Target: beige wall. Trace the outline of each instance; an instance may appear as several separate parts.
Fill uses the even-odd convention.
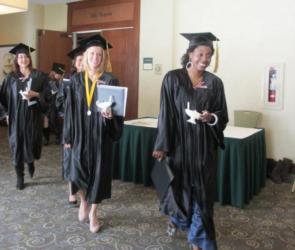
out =
[[[67,5],[65,4],[52,4],[48,5],[45,5],[44,10],[45,8],[44,15],[44,29],[62,31],[67,31]]]
[[[27,44],[36,49],[37,41],[37,29],[42,28],[44,24],[43,20],[44,14],[44,9],[42,5],[30,4],[27,12],[20,13],[7,15],[0,15],[0,30],[1,34],[0,39],[0,45],[11,44],[16,44],[22,42]],[[33,62],[35,66],[36,54],[32,53]]]
[[[172,68],[173,48],[172,50],[173,42],[173,1],[169,0],[141,0],[140,36],[139,83],[139,100],[138,115],[139,117],[148,116],[157,116],[159,108],[159,100],[161,84],[164,74]],[[154,66],[153,70],[143,70],[143,57],[152,57]],[[156,64],[160,64],[162,67],[162,74],[156,74],[154,69]]]
[[[2,35],[0,37],[0,45],[11,44],[15,44],[21,42],[28,44],[35,49],[37,46],[37,29],[44,29],[66,31],[67,29],[67,5],[65,4],[40,5],[36,4],[29,4],[29,10],[26,12],[7,15],[0,15],[0,31]],[[33,63],[36,66],[36,53],[32,53]]]

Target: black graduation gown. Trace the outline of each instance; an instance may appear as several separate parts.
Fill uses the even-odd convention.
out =
[[[120,139],[123,125],[123,117],[114,117],[111,120],[103,118],[98,111],[95,103],[97,88],[95,88],[94,96],[91,105],[91,116],[87,116],[87,107],[84,78],[84,73],[79,73],[72,76],[70,81],[69,88],[66,92],[64,120],[63,142],[71,145],[72,148],[71,153],[70,166],[68,176],[68,180],[74,183],[80,189],[86,191],[86,198],[89,203],[94,204],[99,203],[104,199],[111,198],[111,186],[112,176],[111,163],[112,141]],[[109,85],[117,85],[118,81],[111,73],[103,73],[99,80],[104,82]],[[89,80],[89,89],[91,89],[91,80]]]
[[[55,103],[57,112],[59,117],[65,118],[65,113],[67,113],[66,119],[70,119],[66,122],[63,122],[63,130],[62,134],[69,133],[67,130],[70,129],[65,126],[72,126],[73,122],[71,121],[72,117],[71,112],[72,112],[71,107],[70,86],[71,81],[63,81],[59,86],[58,92],[56,96],[56,100]],[[63,148],[62,171],[62,176],[64,180],[70,181],[71,161],[71,157],[72,149],[70,148]],[[65,144],[63,135],[62,138],[61,144]],[[72,138],[72,134],[68,137]]]
[[[10,73],[3,81],[0,91],[0,101],[9,117],[9,124],[8,128],[9,136],[9,143],[12,155],[13,166],[17,166],[25,162],[30,163],[37,159],[39,159],[41,155],[42,145],[42,133],[43,121],[42,112],[46,111],[47,103],[50,98],[50,94],[48,86],[48,79],[45,74],[37,70],[33,70],[28,78],[24,81],[20,80],[21,75],[14,73]],[[30,78],[32,78],[31,89],[39,93],[41,98],[34,98],[30,100],[38,102],[28,107],[28,101],[24,100],[19,92],[20,90],[24,91]]]
[[[5,119],[6,114],[4,109],[0,101],[0,120]]]
[[[201,209],[204,226],[211,240],[215,238],[215,233],[213,221],[213,207],[215,198],[216,180],[217,156],[217,145],[224,147],[223,140],[223,131],[228,121],[226,101],[223,86],[221,79],[205,70],[204,75],[205,88],[201,88],[193,89],[192,84],[186,69],[177,69],[167,73],[163,81],[161,92],[160,111],[158,125],[158,132],[154,148],[154,150],[162,150],[167,152],[171,169],[174,175],[174,179],[166,195],[162,200],[160,206],[160,210],[165,214],[172,216],[176,216],[191,221],[192,211],[192,202],[197,202]],[[196,124],[187,123],[189,116],[184,112],[187,107],[187,102],[190,102],[190,110],[196,110],[201,113],[204,109],[214,113],[218,116],[218,122],[214,127],[196,120]]]
[[[62,130],[62,123],[60,119],[58,110],[56,104],[57,95],[59,90],[59,88],[62,82],[62,80],[52,80],[52,78],[49,82],[49,86],[51,91],[51,99],[49,103],[47,112],[46,113],[46,117],[47,115],[49,121],[49,125],[50,131],[55,133],[56,138],[59,140],[61,136]]]

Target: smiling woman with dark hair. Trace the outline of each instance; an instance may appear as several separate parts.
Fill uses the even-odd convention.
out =
[[[50,93],[48,85],[48,79],[45,74],[32,68],[32,61],[30,53],[35,50],[24,44],[20,43],[11,50],[10,53],[15,54],[14,69],[3,81],[0,91],[0,101],[7,115],[7,121],[9,125],[9,142],[12,155],[12,159],[17,175],[17,182],[16,189],[24,189],[24,163],[28,164],[29,175],[33,177],[35,169],[34,160],[40,158],[42,146],[42,113],[47,107],[47,103],[50,98]]]
[[[212,41],[218,40],[213,34],[209,33],[183,34],[190,42],[186,53],[182,58],[182,68],[168,72],[164,78],[161,91],[160,111],[158,125],[158,132],[154,148],[153,156],[160,161],[167,157],[174,178],[166,195],[161,201],[160,210],[171,218],[168,227],[168,234],[172,236],[177,228],[188,231],[188,240],[194,249],[213,250],[217,249],[213,219],[213,209],[215,197],[217,162],[217,146],[224,147],[223,140],[223,131],[228,121],[228,117],[225,96],[221,79],[206,70],[210,63],[214,51]]]

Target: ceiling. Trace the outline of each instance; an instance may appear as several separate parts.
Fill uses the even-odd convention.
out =
[[[81,0],[29,0],[29,3],[40,4],[45,5],[52,4],[65,3],[76,2]]]

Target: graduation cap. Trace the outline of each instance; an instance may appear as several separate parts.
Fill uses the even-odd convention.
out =
[[[28,45],[21,43],[19,43],[19,44],[12,48],[9,52],[15,55],[21,53],[27,54],[28,56],[31,52],[35,51],[35,49],[28,46]]]
[[[67,55],[69,57],[73,60],[76,59],[74,58],[80,55],[82,55],[85,50],[84,51],[84,47],[80,46],[78,46],[78,47],[69,52]]]
[[[167,157],[162,161],[160,161],[156,160],[154,164],[153,168],[151,172],[151,178],[158,193],[160,200],[164,197],[168,190],[172,181],[174,178],[173,174],[169,166],[169,163]]]
[[[56,72],[56,73],[61,75],[65,73],[65,65],[63,64],[57,63],[53,63],[52,67],[52,71]]]
[[[107,48],[111,49],[112,47],[113,46],[109,43],[108,43],[106,39],[99,34],[97,34],[92,36],[91,36],[80,41],[79,40],[79,45],[83,46],[85,50],[88,48],[92,46],[99,46],[103,48],[103,49],[107,49]]]
[[[200,33],[181,33],[182,36],[189,40],[189,47],[203,45],[207,45],[213,48],[214,50],[213,42],[218,42],[219,40],[215,35],[210,32],[204,32]],[[218,68],[219,62],[219,52],[218,43],[216,43],[215,52],[216,50],[215,59],[215,65],[213,71],[216,72]]]
[[[202,33],[181,33],[182,37],[183,36],[191,42],[198,41],[211,41],[211,42],[215,41],[219,41],[219,40],[215,35],[210,32],[204,32]]]

